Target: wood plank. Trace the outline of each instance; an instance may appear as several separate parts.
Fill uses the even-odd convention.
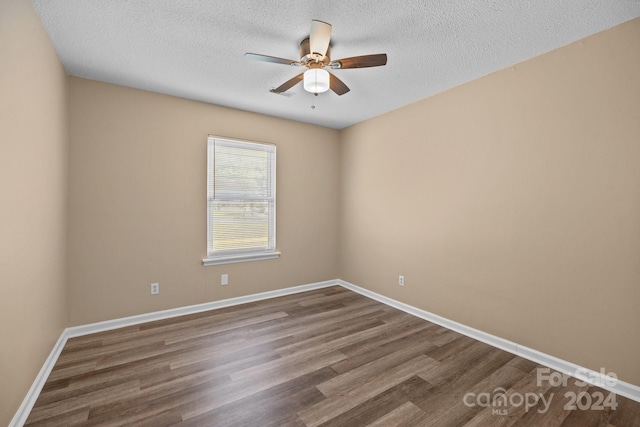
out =
[[[422,420],[425,414],[421,409],[411,402],[407,402],[373,422],[367,425],[367,427],[386,427],[390,426],[405,427],[410,427],[418,425]]]
[[[325,400],[298,413],[298,414],[308,427],[317,426],[347,411],[421,372],[425,370],[433,369],[438,362],[422,354],[400,365],[383,372],[379,372],[368,381],[354,388],[349,389],[343,393],[329,397]]]
[[[325,398],[314,386],[336,375],[331,368],[326,367],[298,377],[286,382],[229,403],[218,408],[185,421],[182,426],[203,425],[220,427],[229,426],[267,426],[271,425],[278,426],[297,421],[296,412],[305,407],[317,403]]]
[[[427,383],[415,375],[407,380],[400,383],[380,393],[350,409],[335,416],[322,424],[323,427],[357,426],[366,425],[376,421],[397,410],[400,405],[410,402],[407,390],[413,389],[414,390],[419,389],[423,391],[432,387]],[[420,409],[421,416],[424,415]]]
[[[284,367],[280,367],[266,371],[262,371],[259,376],[251,378],[245,378],[241,380],[232,382],[228,387],[221,387],[211,391],[211,394],[192,403],[183,407],[183,419],[188,419],[202,414],[218,408],[239,399],[242,399],[270,388],[289,381],[299,376],[327,367],[336,362],[346,357],[346,356],[338,352],[331,352],[320,356],[298,361],[298,363]]]
[[[491,351],[467,366],[460,367],[460,372],[447,377],[447,381],[440,381],[436,384],[425,394],[412,400],[415,404],[423,410],[427,415],[424,421],[427,425],[463,425],[484,408],[480,406],[469,406],[465,398],[469,392],[473,397],[481,393],[492,393],[498,388],[509,388],[513,383],[526,374],[515,368],[509,366],[509,362],[514,356],[496,349]],[[422,378],[428,378],[432,372],[418,374]]]
[[[95,404],[107,403],[127,398],[136,394],[139,390],[139,380],[124,383],[79,395],[60,401],[48,404],[41,405],[37,402],[30,414],[25,425],[41,421],[58,417],[64,413],[69,414],[73,417],[77,416],[77,411]]]
[[[586,391],[596,394],[600,389],[586,385],[579,387],[572,381],[561,387],[536,384],[538,365],[337,286],[237,306],[136,325],[68,340],[28,418],[26,426],[80,425],[85,426],[259,426],[263,427],[358,426],[509,426],[514,425],[640,427],[640,403],[617,396],[618,409],[567,411],[564,393]],[[534,408],[508,407],[506,413],[494,413],[492,408],[465,404],[466,394],[492,393],[503,388],[507,397],[527,393],[541,393],[551,403],[544,409],[539,401]]]
[[[432,343],[425,341],[416,340],[416,344],[409,346],[402,346],[393,351],[386,354],[358,367],[345,372],[317,386],[318,389],[327,397],[340,394],[360,385],[368,382],[375,377],[381,372],[386,372],[425,353],[425,351],[434,347]],[[343,362],[339,362],[331,367],[338,365]]]

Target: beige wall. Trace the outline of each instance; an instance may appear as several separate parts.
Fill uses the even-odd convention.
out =
[[[639,19],[630,23],[339,132],[333,130],[77,78],[67,78],[28,0],[10,0],[0,3],[0,127],[2,131],[0,235],[0,337],[3,343],[0,355],[0,426],[9,422],[64,327],[282,288],[337,277],[480,329],[596,370],[602,367],[635,384],[640,384],[640,344],[636,331],[640,321],[640,269],[640,142]],[[278,247],[281,259],[207,267],[201,266],[206,244],[205,193],[207,133],[278,144]],[[160,282],[161,294],[149,296],[149,283]],[[222,272],[231,275],[228,287],[218,285]],[[406,275],[406,287],[397,286],[397,275]]]
[[[76,325],[260,292],[336,278],[338,271],[338,227],[339,131],[77,78],[70,78],[70,136],[69,277],[70,325]],[[204,267],[201,262],[206,253],[206,139],[209,134],[273,143],[277,144],[277,249],[283,253],[279,259]],[[151,297],[148,286],[153,282],[160,282],[160,294]],[[229,273],[229,286],[220,287],[220,276]]]
[[[595,370],[603,367],[631,383],[640,384],[640,307],[640,78],[640,23],[638,19],[563,48],[349,128],[342,132],[341,233],[341,278],[387,296]],[[398,274],[406,275],[406,287],[397,286]]]
[[[66,292],[65,287],[66,259],[67,159],[68,124],[67,95],[67,77],[29,0],[3,0],[0,6],[0,197],[0,425],[7,425],[13,416],[66,324]]]

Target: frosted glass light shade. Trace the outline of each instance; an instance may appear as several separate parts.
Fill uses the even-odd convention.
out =
[[[313,93],[320,93],[325,92],[329,89],[330,85],[330,74],[326,70],[320,69],[308,69],[304,74],[304,80],[303,84],[306,91]]]

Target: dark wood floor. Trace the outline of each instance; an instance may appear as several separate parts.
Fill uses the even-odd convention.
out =
[[[571,379],[566,387],[552,387],[547,381],[538,385],[536,364],[407,314],[339,287],[334,287],[70,339],[63,350],[28,419],[27,426],[171,426],[503,426],[520,425],[547,426],[640,426],[640,404],[616,395],[617,410],[568,410],[565,394],[585,392],[589,397],[609,393],[589,386],[579,386]],[[525,408],[518,398],[541,393],[549,403],[547,411],[541,399],[536,407]],[[510,405],[481,406],[477,403],[500,394]]]

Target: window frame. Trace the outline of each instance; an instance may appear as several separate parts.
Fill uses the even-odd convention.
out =
[[[276,166],[277,152],[275,144],[264,143],[210,135],[207,139],[207,246],[206,250],[207,256],[202,261],[204,266],[279,258],[280,254],[276,249]],[[216,199],[214,188],[215,172],[215,152],[216,140],[219,145],[258,150],[269,153],[271,166],[268,170],[270,187],[268,193],[272,196],[260,199],[246,198],[242,197],[235,199],[224,197]],[[273,243],[265,247],[258,247],[221,250],[213,251],[214,237],[213,229],[214,223],[212,211],[215,200],[232,201],[241,202],[251,200],[259,200],[272,203],[273,209],[269,209],[268,230],[268,241]]]

